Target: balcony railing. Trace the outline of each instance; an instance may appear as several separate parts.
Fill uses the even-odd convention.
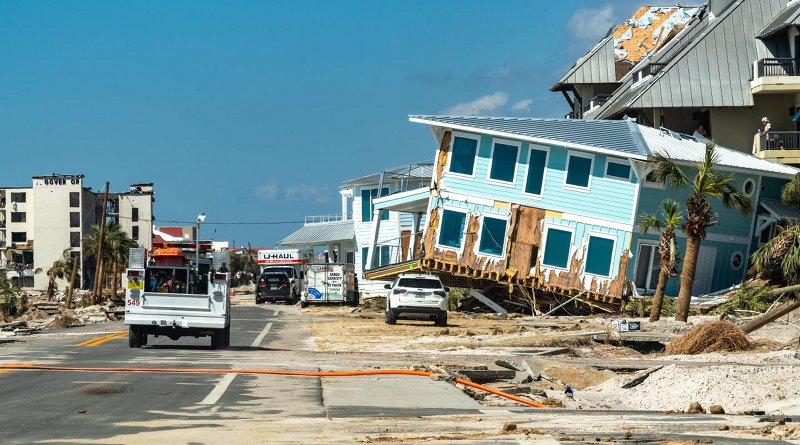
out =
[[[794,131],[771,131],[766,135],[760,134],[756,135],[760,151],[771,150],[796,150],[800,149],[800,132]]]
[[[327,223],[347,221],[353,218],[351,215],[333,214],[324,215],[305,216],[305,225],[314,224],[322,224]]]
[[[610,94],[600,94],[595,96],[590,100],[588,105],[584,111],[590,110],[594,108],[598,107],[604,104],[607,100],[613,96]]]
[[[798,76],[798,65],[796,60],[791,58],[764,58],[756,62],[756,78],[771,76]]]

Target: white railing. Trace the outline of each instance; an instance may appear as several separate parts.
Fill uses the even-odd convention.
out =
[[[305,216],[305,225],[322,224],[327,223],[349,221],[347,220],[352,220],[352,215],[346,214],[347,215],[339,214],[330,214],[326,215]]]

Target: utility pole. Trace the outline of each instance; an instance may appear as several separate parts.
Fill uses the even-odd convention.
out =
[[[92,301],[95,305],[99,300],[102,289],[102,285],[101,281],[102,275],[102,267],[103,247],[105,231],[107,205],[109,190],[109,182],[106,180],[102,210],[102,214],[99,233],[96,259],[95,280],[92,296]]]

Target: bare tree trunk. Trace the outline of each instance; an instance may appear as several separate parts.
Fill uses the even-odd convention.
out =
[[[740,329],[745,333],[750,333],[758,329],[799,308],[800,308],[800,300],[796,300],[792,301],[788,301],[759,317],[749,321],[741,326]]]
[[[102,299],[102,292],[104,284],[105,275],[104,271],[105,267],[105,259],[101,257],[98,270],[96,274],[96,292],[93,296],[93,303],[96,304]]]
[[[69,286],[67,291],[66,304],[66,309],[71,309],[72,301],[74,286],[78,264],[77,259],[73,259],[73,266],[70,278]]]
[[[117,295],[118,285],[118,265],[116,260],[114,260],[113,263],[112,281],[111,286],[111,291],[112,299],[116,299]]]
[[[691,299],[695,278],[698,256],[701,243],[700,236],[689,234],[686,243],[685,255],[682,268],[680,289],[676,305],[675,321],[687,322],[690,307]]]
[[[49,303],[51,300],[54,292],[55,282],[55,277],[50,276],[49,279],[48,285],[46,293],[46,299]]]
[[[660,320],[660,315],[663,305],[663,300],[666,286],[669,276],[669,270],[662,266],[660,270],[656,291],[653,300],[649,321],[652,322]]]
[[[106,215],[109,187],[109,183],[105,182],[105,191],[104,195],[100,228],[98,237],[97,254],[98,255],[97,260],[96,275],[103,276],[101,267],[103,258],[103,246],[106,221]],[[93,291],[92,298],[93,303],[97,303],[99,297],[102,292],[102,282],[96,278],[96,286]]]

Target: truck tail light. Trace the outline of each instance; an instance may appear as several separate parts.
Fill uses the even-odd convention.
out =
[[[266,287],[266,282],[264,280],[260,280],[258,284],[258,287]]]
[[[287,286],[289,285],[288,281],[284,281],[279,283],[280,286]]]
[[[140,276],[140,272],[136,270],[131,270],[127,271],[127,276],[132,277],[136,277]]]
[[[433,292],[433,294],[444,298],[448,296],[447,295],[446,291],[442,290],[437,290]]]
[[[398,295],[396,294],[400,294],[407,293],[407,290],[405,289],[400,288],[396,288],[393,290],[393,294]]]

